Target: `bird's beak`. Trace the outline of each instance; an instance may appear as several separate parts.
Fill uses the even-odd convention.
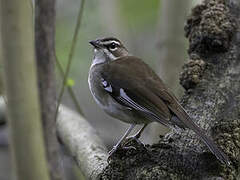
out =
[[[95,48],[100,48],[101,47],[100,42],[99,40],[93,40],[88,42]]]

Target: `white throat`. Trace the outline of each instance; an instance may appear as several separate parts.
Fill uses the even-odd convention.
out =
[[[105,50],[97,49],[95,47],[94,52],[94,56],[91,66],[92,68],[95,65],[100,64],[105,62],[109,59],[112,61],[116,60],[118,58],[116,57],[112,54],[112,53],[107,50],[103,49]],[[107,58],[108,56],[108,59]]]
[[[91,67],[95,66],[94,65],[106,62],[106,58],[103,51],[95,49],[94,50],[94,57],[92,61]]]

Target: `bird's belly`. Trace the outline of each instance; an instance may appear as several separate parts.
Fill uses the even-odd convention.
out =
[[[136,120],[136,117],[134,117],[134,113],[132,112],[130,108],[125,107],[117,103],[110,95],[106,95],[105,100],[103,101],[100,100],[95,97],[94,98],[97,103],[106,113],[115,118],[127,123],[133,123],[137,124],[140,122]]]
[[[109,99],[106,104],[102,104],[102,107],[105,112],[111,116],[125,122],[129,123],[133,123],[134,121],[134,117],[132,116],[131,109],[123,106],[119,104],[113,99],[112,98],[110,95],[108,98]]]

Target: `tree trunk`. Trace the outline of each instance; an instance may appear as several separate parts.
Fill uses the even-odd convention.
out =
[[[47,149],[47,157],[48,157],[51,179],[55,180],[64,179],[62,163],[60,157],[59,144],[57,140],[56,131],[55,112],[56,114],[56,87],[55,72],[54,68],[55,64],[55,0],[36,0],[35,7],[35,34],[36,52],[38,72],[38,83],[40,92],[40,96],[41,106],[44,131],[45,141]]]
[[[226,179],[228,180],[237,179],[239,173],[240,131],[240,122],[239,118],[240,110],[240,100],[239,96],[240,92],[240,48],[239,19],[240,6],[232,1],[220,0],[205,0],[202,5],[198,5],[193,9],[185,27],[185,33],[190,42],[189,51],[190,61],[184,66],[184,70],[180,77],[181,83],[187,91],[182,99],[182,104],[193,119],[197,124],[206,130],[208,136],[212,138],[225,153],[229,158],[231,162],[230,166],[221,164],[202,142],[201,143],[197,137],[192,131],[186,130],[174,134],[168,139],[162,138],[159,143],[151,146],[147,146],[148,151],[142,146],[136,145],[136,150],[132,149],[128,150],[119,150],[114,155],[110,163],[101,175],[101,179],[184,179]]]
[[[3,64],[5,87],[7,95],[8,117],[11,134],[11,147],[13,158],[13,164],[17,179],[24,180],[49,180],[46,161],[44,146],[38,98],[38,94],[35,62],[32,11],[29,1],[21,1],[15,0],[11,1],[5,0],[1,0],[1,19],[2,41]]]

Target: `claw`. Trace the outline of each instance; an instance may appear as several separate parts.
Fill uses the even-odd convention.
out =
[[[122,147],[122,148],[127,150],[132,149],[136,150],[137,149],[133,146],[126,146]]]

